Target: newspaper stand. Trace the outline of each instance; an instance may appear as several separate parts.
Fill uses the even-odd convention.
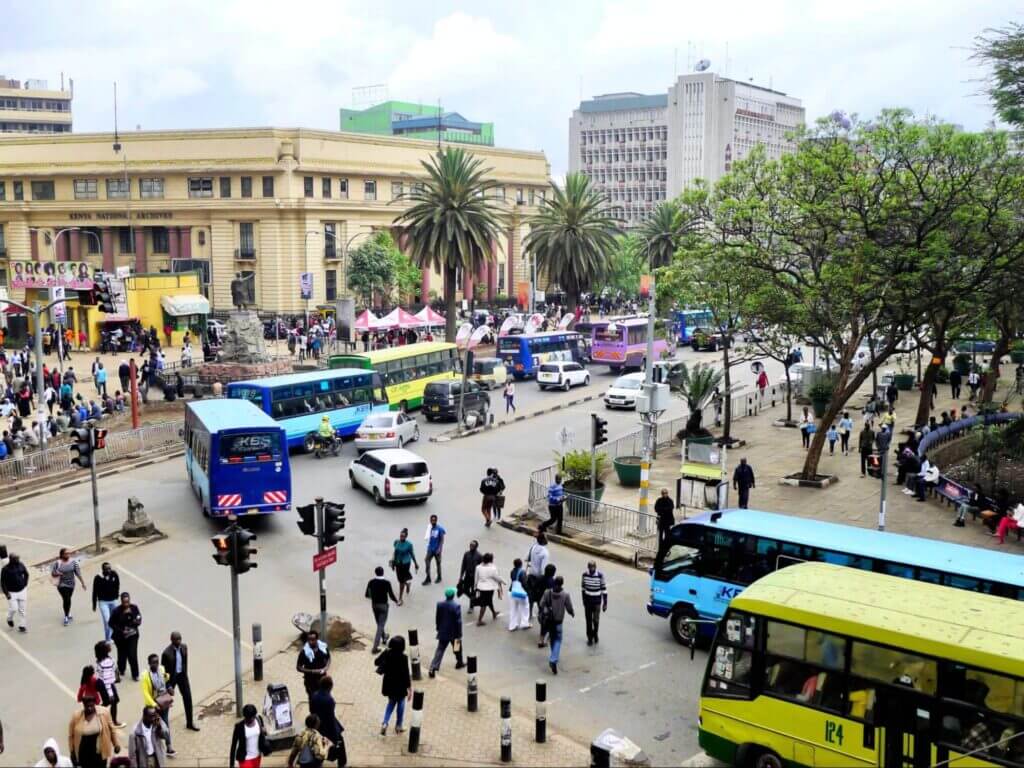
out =
[[[263,704],[263,712],[264,720],[267,730],[267,738],[271,743],[286,742],[290,744],[297,734],[294,723],[294,715],[287,686],[283,684],[276,684],[272,683],[267,685],[267,691]]]

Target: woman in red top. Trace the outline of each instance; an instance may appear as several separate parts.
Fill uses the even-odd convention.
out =
[[[92,697],[95,702],[100,702],[104,701],[106,697],[99,694],[99,681],[95,674],[95,668],[91,665],[83,666],[79,687],[76,698],[77,702],[82,702],[85,697]]]

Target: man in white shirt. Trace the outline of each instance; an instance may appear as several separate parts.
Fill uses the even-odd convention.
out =
[[[167,732],[156,708],[147,706],[143,710],[141,719],[132,730],[131,738],[129,744],[129,754],[130,764],[139,768],[164,768],[167,764]]]

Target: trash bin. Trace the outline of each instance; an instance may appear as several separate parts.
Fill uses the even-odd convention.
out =
[[[867,471],[868,475],[876,479],[881,477],[881,457],[879,453],[875,452],[868,457],[867,464]]]
[[[267,738],[272,744],[280,742],[291,742],[297,734],[294,722],[293,711],[287,686],[283,684],[276,684],[272,683],[267,685],[267,691],[263,704],[263,714],[267,729]]]

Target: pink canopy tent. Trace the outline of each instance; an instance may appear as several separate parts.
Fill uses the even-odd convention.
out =
[[[361,331],[374,330],[380,328],[380,321],[373,313],[368,310],[364,310],[355,320],[355,329]]]
[[[443,326],[446,322],[445,317],[428,306],[426,306],[413,316],[419,319],[425,326]]]
[[[401,308],[396,308],[377,322],[380,328],[399,328],[403,329],[424,327],[422,326],[427,325],[421,319]]]

